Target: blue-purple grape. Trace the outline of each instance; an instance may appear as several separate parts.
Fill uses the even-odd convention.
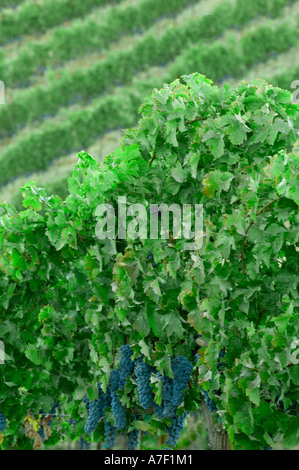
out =
[[[111,407],[115,420],[115,428],[119,430],[119,429],[123,429],[126,425],[126,419],[125,408],[121,403],[116,391],[112,391],[111,393],[112,397],[111,403]]]
[[[135,372],[137,380],[137,385],[139,400],[141,405],[144,409],[148,409],[154,405],[154,395],[152,389],[150,385],[150,377],[152,373],[152,368],[148,364],[143,362],[142,358],[139,358],[136,362],[137,364],[135,368]]]
[[[119,383],[119,387],[120,389],[124,389],[126,382],[127,378],[130,376],[133,371],[135,365],[131,358],[133,352],[130,348],[130,344],[126,344],[120,348],[121,356],[120,362]]]
[[[89,434],[93,432],[94,432],[97,427],[98,423],[101,418],[103,414],[103,404],[101,400],[97,399],[98,400],[91,401],[89,406],[88,413],[88,417],[87,422],[85,428],[85,432]]]
[[[103,417],[105,404],[104,394],[101,388],[101,384],[98,384],[98,399],[91,401],[87,398],[82,399],[86,403],[86,407],[88,410],[88,417],[87,422],[85,428],[85,432],[89,434],[90,433],[94,432],[97,427],[99,420]]]
[[[173,418],[171,427],[170,425],[167,429],[169,436],[167,442],[166,440],[166,445],[175,448],[179,439],[184,426],[184,422],[186,417],[188,414],[186,411],[181,417],[177,417]]]
[[[115,443],[116,430],[114,426],[113,426],[107,421],[105,417],[104,418],[104,424],[105,444],[105,448],[109,449],[113,447]]]
[[[171,365],[174,376],[173,383],[173,405],[179,406],[182,402],[184,397],[183,392],[187,389],[188,383],[190,379],[192,370],[193,368],[192,364],[188,360],[188,359],[182,356],[179,356],[171,361]]]
[[[139,440],[139,431],[136,429],[134,429],[134,430],[128,433],[128,450],[136,450],[138,446]]]
[[[162,378],[162,401],[163,413],[163,417],[168,418],[172,418],[175,416],[176,412],[176,406],[174,402],[174,383],[172,379],[165,375]]]
[[[7,420],[5,416],[0,412],[0,432],[3,432],[6,428],[7,424]]]

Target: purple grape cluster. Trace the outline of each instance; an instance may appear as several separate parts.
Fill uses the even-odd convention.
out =
[[[139,431],[136,429],[134,429],[134,430],[128,433],[128,450],[136,450],[138,446],[139,440]]]
[[[150,386],[150,377],[153,371],[151,367],[146,363],[145,364],[142,358],[138,358],[136,362],[137,364],[135,368],[135,373],[137,380],[137,384],[138,394],[141,406],[145,409],[151,408],[154,404],[154,395],[151,387]]]
[[[155,374],[162,382],[162,402],[161,406],[154,404],[153,406],[156,416],[161,419],[166,418],[175,418],[176,414],[176,409],[182,402],[184,397],[183,393],[187,388],[193,367],[186,357],[178,356],[171,361],[171,365],[174,376],[173,380],[165,374],[163,376],[159,373]]]
[[[88,410],[90,406],[90,401],[88,397],[86,397],[82,400],[86,405],[86,409]]]
[[[87,422],[85,428],[85,432],[89,434],[93,432],[94,432],[97,427],[97,425],[103,414],[103,406],[101,400],[97,399],[90,402],[88,410],[88,417]]]
[[[49,413],[53,416],[55,417],[56,415],[56,409],[59,408],[60,405],[59,402],[55,403],[56,402],[52,403],[54,402],[51,403],[51,408]]]
[[[184,422],[186,417],[188,414],[186,411],[181,417],[174,417],[172,420],[172,425],[169,427],[167,429],[169,436],[167,441],[166,444],[167,445],[174,448],[176,446],[179,439],[184,426]]]
[[[104,414],[103,418],[104,426],[105,444],[105,448],[109,448],[108,449],[113,447],[115,442],[116,428],[109,423],[106,418],[106,413],[105,415],[106,408],[111,408],[112,404],[112,388],[117,390],[118,383],[118,379],[119,381],[117,374],[114,374],[112,370],[110,377],[107,393],[104,396]]]
[[[120,374],[118,370],[112,370],[110,376],[109,384],[108,389],[115,391],[117,391],[119,387],[119,384]],[[108,394],[108,391],[107,392]]]
[[[156,373],[157,378],[162,381],[162,404],[160,405],[154,403],[153,408],[156,415],[159,419],[175,417],[176,413],[176,407],[173,403],[173,381],[166,375],[162,376],[160,373]]]
[[[115,440],[116,430],[123,429],[126,425],[126,420],[125,407],[121,404],[117,391],[119,390],[121,374],[118,370],[112,370],[110,376],[109,384],[108,386],[107,393],[103,395],[103,415],[105,434],[105,447],[109,448],[113,447]],[[110,407],[115,419],[115,426],[111,425],[107,420],[105,414],[105,409]]]
[[[89,401],[88,397],[84,398],[82,401],[86,403],[86,407],[88,410],[88,417],[87,422],[85,428],[85,432],[89,434],[90,433],[94,432],[100,419],[103,417],[104,411],[104,394],[101,388],[101,384],[98,384],[98,399],[91,401]]]
[[[7,423],[6,417],[0,412],[0,433],[2,432],[6,429]]]
[[[183,392],[187,388],[193,367],[189,361],[183,355],[173,359],[171,363],[174,379],[170,378],[166,374],[162,375],[156,371],[156,375],[162,383],[162,402],[161,407],[154,402],[154,394],[150,382],[151,375],[156,370],[144,361],[144,356],[139,357],[134,363],[131,358],[133,352],[128,344],[121,347],[121,357],[119,370],[112,370],[110,376],[107,392],[103,393],[100,383],[98,384],[99,396],[98,400],[90,401],[87,397],[83,400],[86,404],[88,411],[88,419],[85,428],[86,433],[90,433],[95,430],[100,419],[103,418],[105,439],[105,448],[109,449],[113,447],[115,442],[116,431],[125,429],[127,424],[126,409],[122,404],[117,391],[124,390],[127,379],[134,371],[136,379],[139,399],[141,406],[147,410],[152,407],[157,417],[161,419],[166,418],[171,418],[174,422],[169,428],[169,445],[173,446],[180,434],[186,414],[179,418],[176,415],[176,409],[182,402],[184,397]],[[136,429],[128,433],[128,442],[129,450],[135,450],[138,445],[139,433]],[[114,426],[109,421],[108,411],[111,410],[115,419]]]
[[[110,449],[114,446],[115,442],[116,430],[116,428],[109,423],[104,416],[104,424],[105,444],[105,448]]]
[[[184,397],[183,392],[187,389],[188,383],[190,379],[193,367],[191,363],[183,356],[179,356],[171,361],[172,370],[174,374],[173,385],[173,405],[179,406],[182,402]]]
[[[164,417],[164,410],[163,406],[157,405],[159,404],[154,403],[153,408],[154,412],[159,419],[163,419]]]
[[[126,418],[125,409],[121,403],[119,398],[116,393],[117,392],[112,392],[112,402],[111,406],[113,414],[115,418],[115,428],[119,430],[119,429],[123,429],[126,425]]]
[[[125,407],[121,403],[117,392],[119,388],[121,375],[119,371],[113,369],[110,376],[109,386],[107,392],[110,396],[109,402],[115,419],[115,428],[119,430],[119,429],[123,429],[126,425],[126,420]]]
[[[119,389],[123,390],[125,386],[127,378],[130,376],[133,371],[135,365],[131,358],[131,357],[133,353],[128,343],[120,348],[121,355],[120,364],[119,385]]]
[[[162,399],[163,417],[167,418],[171,418],[175,417],[176,413],[176,406],[174,402],[174,381],[170,378],[164,374],[162,378]]]

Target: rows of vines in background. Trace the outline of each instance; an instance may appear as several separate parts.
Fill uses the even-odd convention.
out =
[[[298,43],[297,32],[297,24],[290,23],[262,25],[258,28],[248,32],[238,45],[233,43],[237,40],[237,35],[229,40],[225,39],[214,42],[212,52],[210,47],[200,42],[195,51],[190,46],[197,42],[213,38],[224,32],[226,28],[234,25],[239,15],[239,9],[220,4],[211,15],[184,24],[180,27],[168,28],[161,37],[155,38],[151,33],[140,39],[134,47],[124,50],[108,52],[106,58],[86,69],[78,69],[72,74],[61,73],[60,78],[48,84],[35,87],[18,94],[10,105],[2,109],[0,116],[3,120],[3,125],[0,136],[4,137],[10,132],[14,136],[15,131],[27,121],[31,122],[56,112],[59,108],[98,96],[104,92],[112,91],[114,87],[120,84],[124,85],[130,83],[135,74],[152,66],[170,62],[176,57],[176,61],[170,70],[171,80],[178,76],[176,69],[179,65],[193,69],[199,68],[216,81],[228,75],[238,76],[254,63],[266,59],[271,53],[286,51],[292,46]],[[230,63],[222,65],[222,70],[217,70],[216,65],[219,61],[218,51],[230,57]],[[196,57],[196,63],[188,64],[187,57]],[[17,69],[23,78],[27,76],[18,65]],[[12,78],[8,76],[6,82],[12,86]],[[280,38],[274,42],[273,37]],[[226,14],[230,10],[230,17]],[[210,29],[213,21],[213,30]],[[264,41],[259,41],[262,36]],[[96,80],[100,76],[102,80]],[[219,51],[221,44],[223,48]],[[209,56],[209,61],[205,60]]]
[[[106,130],[117,127],[121,124],[128,127],[134,123],[136,118],[131,110],[136,108],[137,98],[135,90],[123,91],[125,97],[133,96],[133,103],[124,100],[121,107],[116,104],[119,99],[116,94],[102,98],[86,109],[84,115],[80,110],[68,113],[68,119],[64,122],[48,123],[43,128],[22,137],[1,153],[2,171],[0,182],[5,183],[11,178],[23,173],[46,168],[52,158],[77,147],[90,145],[94,138]],[[242,37],[241,41],[237,43],[229,38],[225,41],[217,41],[211,45],[193,46],[176,59],[165,78],[166,83],[185,71],[201,70],[217,82],[229,74],[233,76],[241,76],[249,65],[270,55],[271,52],[287,50],[299,40],[295,37],[298,31],[297,20],[294,25],[287,23],[267,26],[263,25],[250,31]],[[48,98],[45,93],[45,99],[51,102],[53,108],[58,108],[62,101],[66,101],[71,97],[62,90],[70,90],[72,95],[80,91],[88,96],[94,92],[99,93],[99,86],[94,76],[102,76],[102,86],[106,85],[102,74],[107,75],[107,82],[114,84],[105,61],[104,61],[86,72],[82,71],[82,75],[89,77],[87,81],[79,74],[74,74],[73,80],[66,76],[61,85],[56,81]],[[136,55],[126,52],[117,54],[124,56],[124,62],[112,54],[110,64],[114,69],[118,81],[132,78],[134,74],[136,65],[149,60],[141,48],[141,53]],[[31,96],[35,91],[28,95],[28,104],[24,109],[30,109],[29,103],[32,101],[38,108],[42,109],[43,101],[35,99]],[[5,115],[5,122],[15,122],[15,115],[16,107],[12,106],[12,110],[7,107],[2,113],[12,113],[13,119]],[[150,41],[148,53],[154,61],[153,47]],[[253,47],[256,42],[260,42],[261,36],[263,40],[259,48]],[[108,109],[115,102],[115,111],[109,113]],[[23,112],[24,102],[20,101],[19,109]],[[71,86],[65,86],[64,81],[71,81]],[[131,58],[134,63],[129,73]],[[123,70],[119,68],[123,62]],[[24,156],[23,148],[27,148]],[[155,46],[154,50],[160,50]],[[55,95],[56,100],[52,99]]]
[[[21,2],[17,9],[5,9],[2,13],[0,39],[0,44],[3,44],[27,34],[38,33],[42,33],[46,31],[50,28],[73,18],[80,17],[89,12],[94,8],[108,4],[115,4],[120,2],[120,0],[86,0],[83,2],[79,0],[73,0],[70,2],[67,0],[44,0],[41,4],[30,0]]]
[[[123,8],[122,3],[117,7],[110,8],[105,14],[100,10],[79,20],[74,20],[69,28],[59,27],[52,30],[50,38],[42,42],[38,40],[27,43],[20,47],[18,54],[3,59],[1,71],[4,80],[12,87],[26,85],[31,76],[44,70],[45,66],[53,65],[57,67],[65,62],[91,52],[106,49],[115,41],[119,40],[123,35],[137,32],[143,32],[164,15],[176,15],[185,7],[197,1],[185,0],[181,1],[171,0],[166,3],[153,0],[144,0],[138,4]],[[85,35],[88,29],[89,34]],[[67,43],[67,48],[63,46]]]

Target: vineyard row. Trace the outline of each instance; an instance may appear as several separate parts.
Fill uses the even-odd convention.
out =
[[[76,19],[69,28],[61,27],[54,29],[50,37],[44,41],[31,41],[23,46],[16,56],[5,58],[0,64],[0,73],[2,80],[9,84],[10,88],[27,85],[32,74],[40,72],[50,65],[60,65],[69,60],[80,57],[92,51],[98,51],[107,47],[114,41],[118,40],[122,35],[136,32],[149,27],[155,21],[165,15],[175,14],[198,0],[169,0],[165,2],[157,2],[157,0],[145,0],[137,5],[130,5],[124,9],[121,5],[108,10],[105,16],[101,9],[80,20]]]
[[[68,106],[78,101],[91,99],[111,90],[114,86],[129,84],[132,78],[139,72],[147,70],[149,67],[163,65],[175,59],[175,66],[170,70],[171,77],[180,76],[173,70],[177,68],[188,67],[193,53],[192,43],[202,40],[208,40],[211,34],[220,36],[227,28],[235,23],[238,10],[229,17],[226,14],[228,8],[221,5],[215,9],[214,14],[205,16],[195,21],[190,21],[179,27],[169,27],[163,35],[157,38],[150,34],[139,40],[135,46],[127,50],[113,51],[107,54],[106,58],[87,69],[79,68],[73,74],[62,73],[60,78],[46,85],[42,85],[19,92],[12,103],[0,108],[0,120],[1,124],[0,137],[11,136],[26,123],[53,115],[62,107]],[[221,68],[227,68],[227,59],[231,61],[233,73],[238,69],[243,70],[257,61],[262,60],[272,52],[281,52],[296,44],[299,33],[297,27],[285,23],[277,25],[273,23],[245,32],[238,45],[238,38],[232,35],[234,44],[227,39],[222,41],[222,47],[217,41],[211,45],[205,45],[201,42],[196,48],[194,59],[196,63],[191,71],[200,70],[213,78],[218,79]],[[216,66],[215,62],[218,58],[216,51],[220,51],[224,48],[231,54],[230,58],[220,56],[220,63]],[[198,60],[205,55],[209,58],[202,63]],[[277,33],[282,37],[276,38]],[[208,55],[212,49],[212,56]]]
[[[167,73],[167,76],[160,79],[154,78],[147,81],[135,81],[132,87],[117,90],[111,95],[106,95],[94,101],[91,106],[76,111],[68,110],[63,116],[64,120],[46,123],[42,128],[14,141],[0,156],[1,168],[0,184],[6,183],[12,178],[27,172],[45,169],[51,160],[68,152],[73,151],[78,147],[86,147],[91,144],[94,138],[109,130],[121,127],[129,127],[135,124],[137,117],[136,111],[145,95],[152,89],[176,78],[181,69],[189,71],[190,67],[207,75],[215,81],[219,81],[230,75],[237,77],[243,73],[248,63],[248,57],[245,53],[245,48],[262,34],[264,39],[257,48],[252,48],[250,60],[252,64],[259,60],[266,60],[274,51],[282,52],[292,45],[296,29],[287,23],[271,27],[263,25],[243,37],[239,44],[230,37],[225,41],[220,41],[210,44],[203,44],[196,49],[193,47],[174,62]]]
[[[1,17],[0,44],[3,44],[27,34],[42,33],[55,26],[71,19],[81,17],[96,7],[100,7],[109,4],[119,3],[122,0],[83,0],[43,0],[43,2],[38,3],[31,1],[22,2],[17,9],[11,9],[3,10]]]

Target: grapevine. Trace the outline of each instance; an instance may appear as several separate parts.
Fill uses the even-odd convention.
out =
[[[299,143],[295,123],[299,110],[290,93],[260,80],[218,88],[205,76],[194,74],[182,77],[147,96],[140,110],[141,117],[137,127],[126,131],[117,150],[100,164],[85,152],[78,153],[78,162],[69,183],[69,193],[65,201],[30,182],[22,188],[24,211],[19,211],[4,202],[0,207],[0,284],[5,296],[0,297],[2,339],[22,362],[22,375],[19,365],[1,368],[1,420],[4,436],[1,448],[19,446],[28,438],[36,449],[51,436],[53,440],[60,438],[58,428],[63,426],[78,439],[105,441],[106,449],[113,448],[117,434],[128,435],[129,449],[138,447],[137,435],[140,430],[167,436],[166,446],[175,448],[188,414],[205,410],[204,399],[209,406],[209,434],[226,437],[233,449],[260,450],[282,443],[288,449],[298,444],[298,337],[299,333],[298,276],[298,167]],[[142,204],[147,214],[151,204],[169,203],[203,205],[205,222],[192,241],[179,237],[170,229],[168,239],[100,238],[98,234],[100,204],[109,204],[115,212],[125,194],[130,204]],[[51,409],[51,430],[43,413],[38,419],[39,410],[49,410],[51,402],[59,405],[59,413]],[[76,421],[75,429],[68,421],[55,420],[65,415]],[[16,431],[12,438],[11,425]]]

